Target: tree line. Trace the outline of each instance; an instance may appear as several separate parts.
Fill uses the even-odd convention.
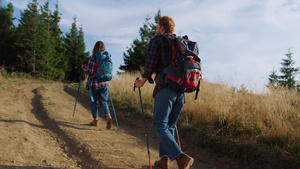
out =
[[[14,8],[11,2],[5,7],[0,6],[0,58],[0,66],[4,67],[9,72],[22,72],[44,77],[53,80],[77,81],[81,70],[80,66],[83,62],[83,61],[88,59],[89,52],[85,52],[84,36],[82,27],[77,27],[76,22],[76,17],[72,18],[74,19],[70,32],[63,34],[59,26],[61,15],[58,9],[58,1],[55,5],[55,10],[51,11],[49,7],[49,1],[40,6],[37,0],[31,0],[33,1],[27,4],[27,8],[20,13],[19,25],[15,26],[13,22],[16,18],[13,17]]]
[[[58,9],[58,1],[55,5],[55,10],[51,11],[49,7],[49,1],[40,6],[37,0],[32,0],[32,2],[28,3],[27,8],[21,12],[21,16],[19,20],[19,24],[16,27],[13,22],[17,19],[13,17],[14,8],[12,3],[10,3],[5,7],[0,6],[0,34],[1,38],[0,43],[0,66],[4,67],[9,72],[22,72],[36,75],[53,80],[77,81],[81,70],[80,66],[84,60],[88,60],[89,52],[85,52],[85,47],[83,31],[82,27],[78,28],[76,25],[76,16],[74,19],[70,32],[63,34],[59,26],[61,15]],[[158,17],[162,15],[159,9],[154,18],[154,22],[150,22],[151,17],[147,16],[143,25],[139,30],[140,38],[135,38],[132,43],[123,54],[123,58],[124,64],[119,66],[120,70],[127,72],[141,71],[143,64],[144,64],[146,52],[150,39],[155,36],[156,25]]]
[[[61,15],[58,9],[58,2],[56,2],[54,12],[49,9],[49,1],[40,6],[37,0],[32,0],[27,6],[25,10],[21,11],[20,16],[19,23],[16,27],[13,22],[16,18],[13,17],[14,8],[11,2],[5,7],[0,6],[0,66],[4,67],[9,72],[22,72],[40,76],[52,80],[77,81],[81,71],[80,65],[84,62],[88,60],[89,52],[85,52],[86,49],[84,41],[84,36],[82,27],[77,27],[75,16],[71,27],[70,32],[63,34],[59,26]],[[161,13],[159,9],[154,18],[154,23],[150,21],[151,17],[147,16],[143,25],[139,30],[140,39],[135,38],[132,43],[123,54],[123,58],[124,64],[119,66],[119,69],[128,72],[142,71],[142,67],[144,63],[147,49],[150,39],[155,36],[157,20]],[[279,76],[277,70],[273,70],[268,78],[269,82],[267,86],[271,89],[285,87],[292,89],[298,89],[300,92],[300,85],[295,76],[299,74],[300,68],[294,66],[295,62],[292,58],[292,53],[289,51],[286,55],[286,59],[282,59],[280,72]]]

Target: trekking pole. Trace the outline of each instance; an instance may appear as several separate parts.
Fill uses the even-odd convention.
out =
[[[79,81],[78,90],[76,99],[74,109],[73,116],[74,118],[76,106],[78,98],[81,81],[81,77],[83,72],[83,69],[81,69],[81,71]]]
[[[151,161],[150,156],[149,146],[147,134],[147,130],[146,125],[144,112],[143,107],[142,99],[141,95],[141,91],[139,87],[140,104],[141,103],[142,112],[144,123],[145,133],[147,145],[148,155],[149,161],[150,169],[152,169]],[[134,89],[133,89],[135,92],[135,87],[136,87],[134,83]],[[138,77],[135,79],[137,80],[140,78]]]
[[[116,115],[115,110],[114,108],[112,99],[111,94],[109,88],[108,89],[110,98],[112,107],[113,109],[114,114],[117,126],[117,127],[119,131],[119,127]]]
[[[177,138],[178,144],[181,150],[181,147],[179,135],[177,125],[175,127]]]

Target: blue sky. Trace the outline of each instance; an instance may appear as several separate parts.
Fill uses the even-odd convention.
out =
[[[179,35],[183,35],[187,34],[191,40],[199,42],[200,52],[199,56],[202,60],[203,74],[204,79],[211,82],[223,82],[237,87],[243,84],[251,90],[261,90],[268,81],[268,76],[273,69],[277,70],[281,67],[280,63],[289,49],[293,54],[293,58],[296,62],[295,66],[300,66],[300,0],[163,0],[59,0],[59,9],[62,14],[62,19],[60,25],[61,29],[65,32],[69,32],[74,17],[77,16],[77,25],[83,27],[87,52],[91,52],[95,42],[99,40],[103,41],[106,45],[107,50],[111,53],[114,64],[114,70],[119,72],[118,68],[123,62],[123,53],[135,38],[139,38],[139,29],[143,24],[147,16],[152,17],[151,22],[154,22],[153,18],[160,8],[161,14],[172,17],[176,24],[175,33]],[[15,15],[19,20],[20,11],[26,8],[28,3],[32,0],[5,0],[0,3],[6,6],[7,2],[11,1],[15,8]],[[51,8],[53,12],[56,0],[50,0]],[[38,0],[40,5],[44,4],[45,0]]]

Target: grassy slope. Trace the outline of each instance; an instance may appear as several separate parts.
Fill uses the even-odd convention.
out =
[[[197,146],[209,148],[216,153],[220,153],[239,160],[244,165],[251,168],[298,168],[300,165],[300,96],[297,91],[290,91],[285,89],[273,91],[266,94],[254,94],[246,90],[233,90],[225,84],[214,84],[202,81],[198,99],[194,100],[195,93],[187,94],[186,103],[180,116],[179,122],[180,134],[181,138],[189,138]],[[116,106],[126,111],[125,116],[134,118],[139,113],[140,109],[139,99],[137,92],[133,92],[133,85],[137,74],[124,74],[110,82],[110,87]],[[153,101],[152,94],[154,85],[146,83],[141,89],[146,117],[152,118]]]
[[[202,81],[198,99],[194,101],[194,93],[186,95],[186,103],[180,116],[178,125],[181,139],[188,139],[195,146],[211,149],[212,153],[219,153],[233,158],[239,161],[248,168],[299,168],[300,164],[300,97],[298,92],[285,90],[285,89],[273,91],[266,94],[257,95],[245,90],[234,91],[224,84],[214,84]],[[139,75],[133,74],[124,74],[120,77],[114,78],[110,83],[111,94],[113,97],[115,108],[125,110],[124,117],[131,118],[140,118],[140,102],[137,89],[134,93],[133,88],[134,80]],[[147,83],[141,88],[146,118],[152,119],[153,100],[152,93],[154,85]],[[12,79],[12,84],[16,85],[22,83],[33,83],[37,81],[23,76]],[[10,75],[0,75],[0,82],[8,78],[12,78]],[[8,87],[0,83],[0,87]],[[73,85],[76,90],[79,85]],[[84,88],[84,81],[81,87]]]

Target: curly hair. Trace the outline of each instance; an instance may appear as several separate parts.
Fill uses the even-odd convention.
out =
[[[170,33],[172,34],[175,30],[175,24],[172,18],[171,18],[167,16],[160,16],[158,19],[158,24],[160,24],[160,26],[163,26],[165,31],[165,33]]]

